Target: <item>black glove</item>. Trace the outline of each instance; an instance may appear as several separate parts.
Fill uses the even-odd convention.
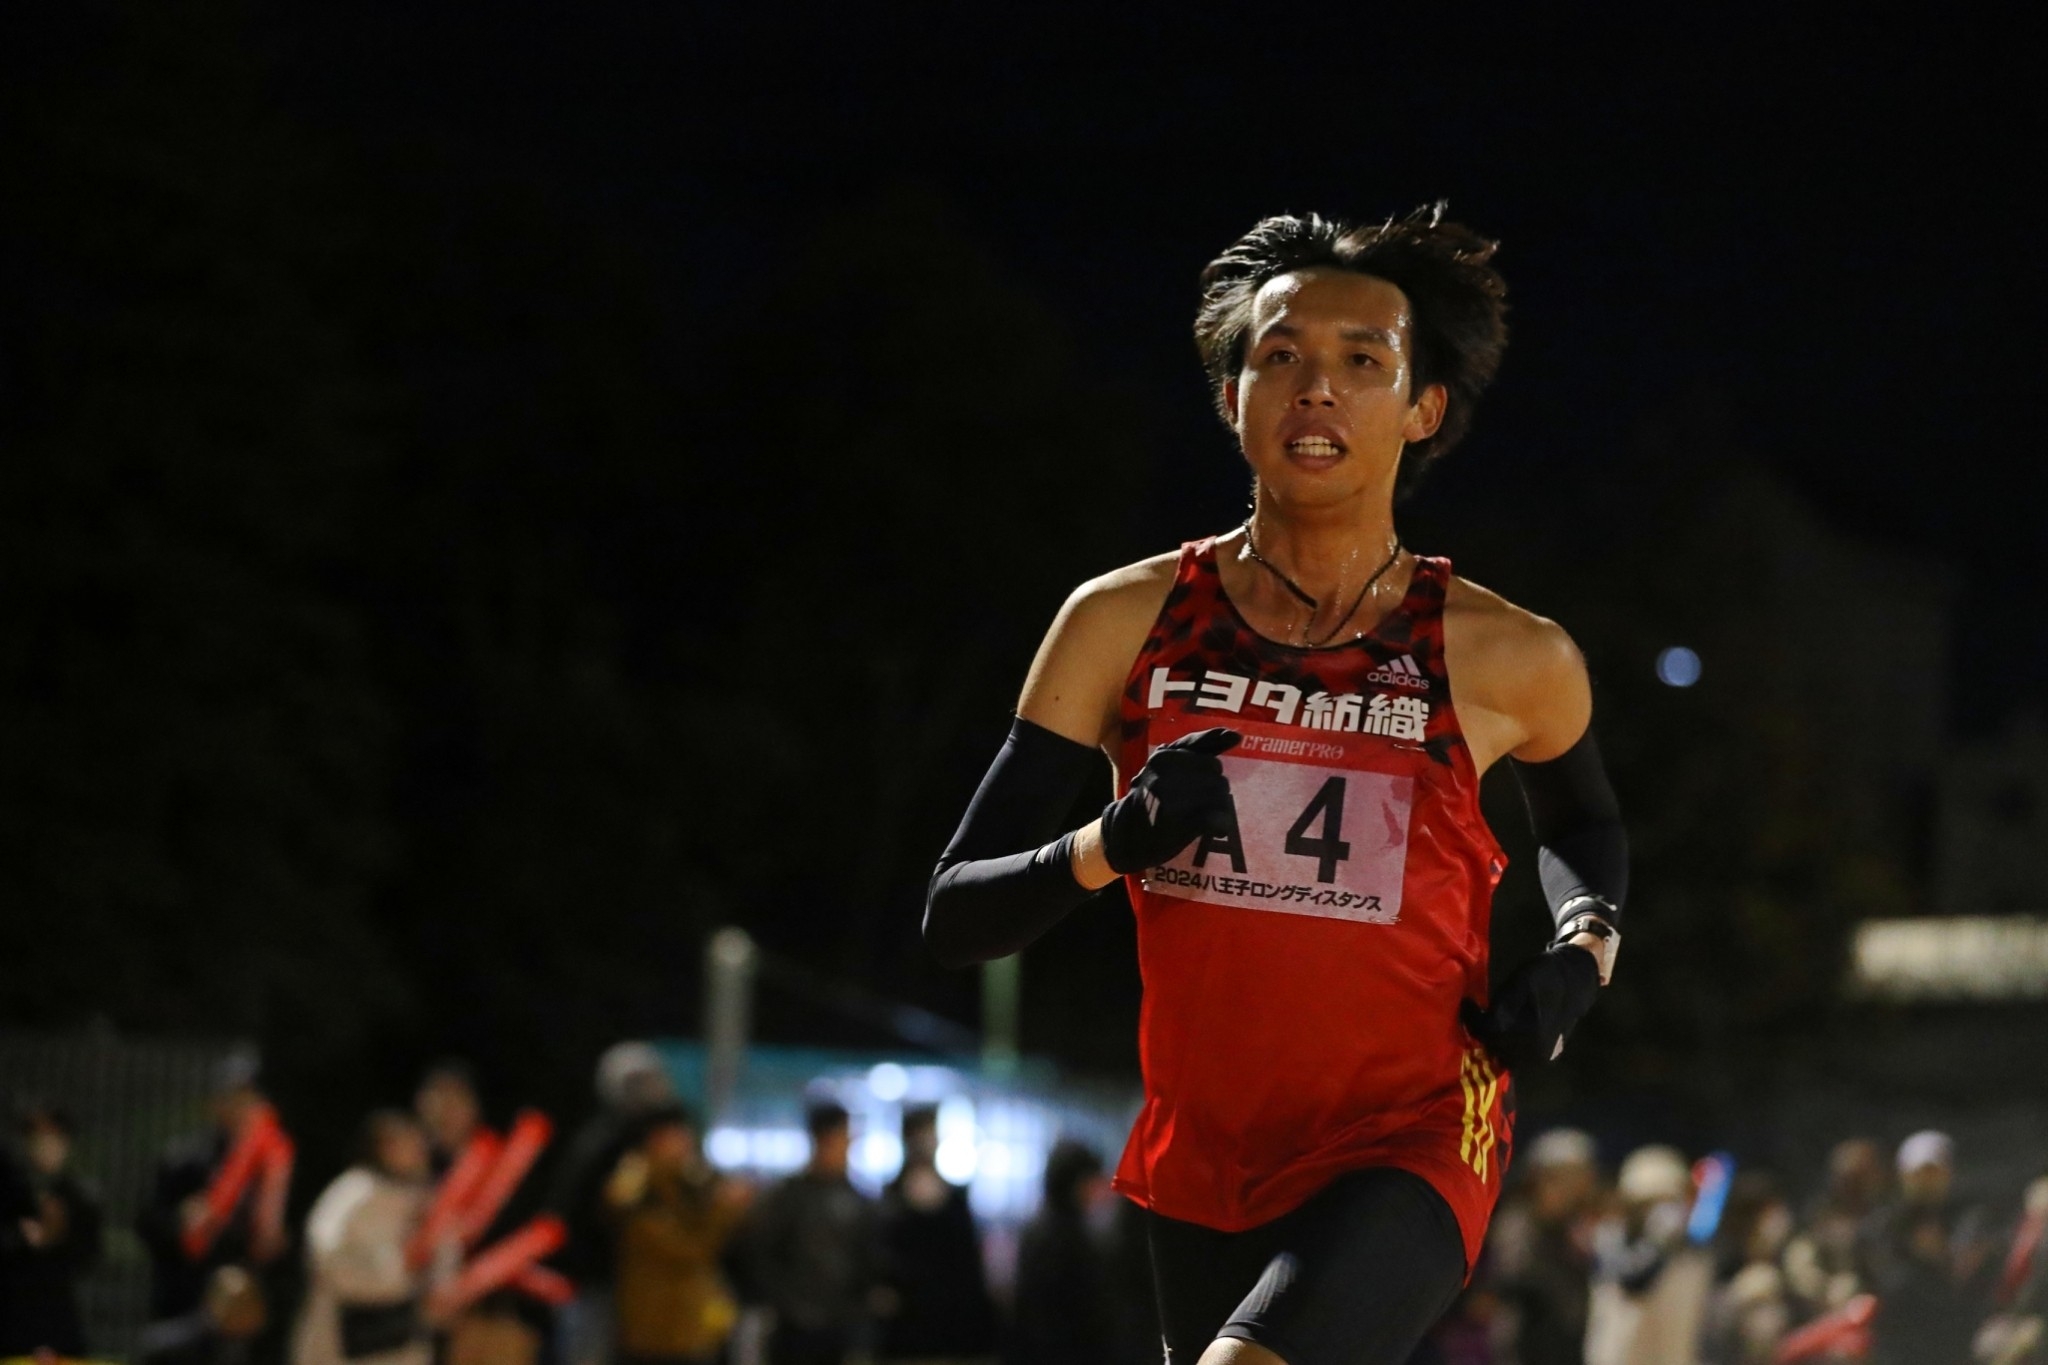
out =
[[[1588,950],[1566,943],[1556,945],[1517,968],[1494,994],[1491,1007],[1482,1013],[1472,1001],[1465,1001],[1462,1013],[1467,1029],[1510,1072],[1550,1061],[1558,1053],[1564,1038],[1595,1001],[1600,986],[1598,961]]]
[[[1103,854],[1111,868],[1122,875],[1139,872],[1168,861],[1204,833],[1224,833],[1229,826],[1231,795],[1218,755],[1240,743],[1241,733],[1219,726],[1181,737],[1153,752],[1125,795],[1108,806],[1101,817]]]

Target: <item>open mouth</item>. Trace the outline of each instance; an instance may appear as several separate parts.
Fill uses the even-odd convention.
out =
[[[1344,453],[1343,448],[1334,441],[1325,437],[1314,436],[1297,439],[1288,443],[1286,449],[1292,455],[1303,458],[1316,459],[1328,458],[1333,459]]]

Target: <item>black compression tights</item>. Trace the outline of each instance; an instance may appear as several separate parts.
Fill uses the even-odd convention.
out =
[[[1169,1365],[1194,1365],[1215,1338],[1234,1337],[1260,1344],[1293,1365],[1402,1365],[1460,1290],[1465,1274],[1464,1245],[1455,1217],[1440,1195],[1421,1177],[1388,1167],[1343,1175],[1298,1209],[1267,1224],[1238,1233],[1225,1233],[1152,1214],[1146,1220]]]

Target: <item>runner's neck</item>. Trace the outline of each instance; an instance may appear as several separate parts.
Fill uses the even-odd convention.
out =
[[[1307,515],[1278,509],[1260,498],[1249,523],[1259,554],[1316,599],[1327,604],[1357,589],[1398,543],[1390,507]]]

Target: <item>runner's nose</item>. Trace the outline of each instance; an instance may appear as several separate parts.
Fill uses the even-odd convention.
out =
[[[1304,366],[1301,386],[1295,399],[1296,406],[1308,408],[1335,406],[1335,394],[1327,372],[1319,365]]]

